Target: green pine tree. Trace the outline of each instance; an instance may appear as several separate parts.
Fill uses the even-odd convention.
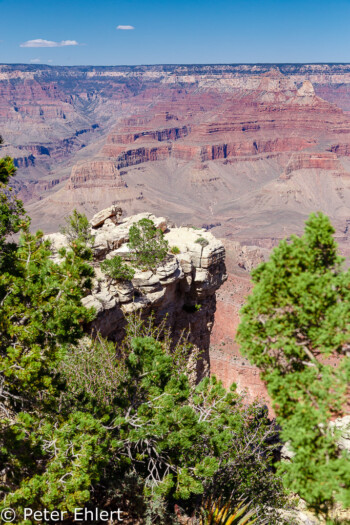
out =
[[[128,245],[132,253],[132,259],[136,267],[147,269],[155,269],[165,258],[169,248],[168,243],[164,238],[164,233],[160,229],[156,227],[153,221],[145,218],[132,225],[129,231],[129,243]]]
[[[26,217],[22,202],[16,198],[10,185],[11,179],[15,176],[16,170],[13,161],[10,157],[0,158],[0,271],[5,263],[6,258],[8,262],[11,258],[11,252],[15,245],[11,237],[14,234],[18,233],[20,229],[28,226],[28,218]],[[0,147],[3,142],[0,135]]]
[[[52,454],[49,444],[55,434],[61,432],[63,440],[66,436],[59,425],[68,425],[70,416],[64,421],[58,415],[59,400],[64,386],[57,374],[57,367],[67,349],[81,338],[84,324],[94,318],[94,312],[82,306],[81,299],[91,287],[93,270],[88,261],[91,257],[91,250],[78,243],[70,249],[61,251],[61,263],[54,263],[51,258],[50,243],[44,240],[41,231],[34,235],[29,233],[22,203],[12,196],[9,185],[15,171],[11,160],[0,160],[2,182],[0,191],[1,209],[0,223],[1,239],[0,311],[0,490],[5,506],[11,492],[15,503],[19,491],[27,495],[31,492],[28,503],[35,499],[37,492],[33,489],[40,486],[39,478],[44,466]],[[48,499],[47,484],[43,483],[40,490]],[[21,233],[19,240],[10,239],[13,233]]]
[[[342,269],[343,259],[338,255],[337,246],[333,238],[334,230],[326,216],[319,214],[312,214],[306,224],[304,236],[293,236],[290,241],[284,240],[273,251],[268,262],[262,264],[252,272],[254,288],[241,312],[242,316],[237,338],[243,353],[262,370],[262,377],[266,382],[282,427],[282,437],[288,442],[295,455],[291,462],[280,466],[288,486],[297,493],[318,513],[323,513],[328,516],[336,501],[340,501],[346,506],[350,505],[350,480],[349,455],[339,449],[336,443],[337,435],[328,424],[331,418],[343,415],[349,391],[350,369],[349,347],[350,343],[350,271]],[[335,367],[330,358],[339,360]]]

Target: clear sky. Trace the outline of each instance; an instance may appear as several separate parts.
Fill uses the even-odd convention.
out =
[[[105,65],[195,63],[326,62],[350,62],[350,0],[293,0],[179,0],[175,1],[159,0],[0,0],[0,63],[49,63],[53,65]]]

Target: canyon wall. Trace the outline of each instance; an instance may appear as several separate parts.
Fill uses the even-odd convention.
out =
[[[240,321],[239,312],[252,288],[250,273],[252,269],[268,258],[269,250],[251,246],[241,246],[238,242],[226,240],[224,242],[226,253],[228,279],[217,292],[217,306],[210,344],[210,356],[211,372],[221,379],[225,387],[229,388],[232,383],[236,383],[238,392],[246,392],[247,401],[251,402],[258,398],[267,405],[270,417],[274,416],[271,402],[265,385],[260,378],[260,370],[241,355],[238,345],[235,340],[238,326]]]
[[[220,224],[215,235],[236,239],[245,245],[269,245],[288,234],[300,232],[309,213],[320,208],[331,216],[340,235],[344,235],[350,216],[350,172],[348,149],[350,152],[350,117],[342,108],[318,96],[317,84],[313,85],[310,80],[327,83],[330,74],[346,82],[350,71],[345,68],[325,68],[321,79],[322,69],[283,66],[249,68],[245,66],[175,67],[93,68],[33,69],[33,81],[40,85],[50,81],[47,97],[53,103],[70,104],[66,129],[70,136],[56,141],[56,150],[52,143],[6,144],[2,151],[14,154],[19,170],[16,186],[33,219],[33,227],[44,227],[46,231],[54,231],[65,215],[75,207],[91,216],[103,207],[119,204],[130,214],[138,213],[146,207],[153,212],[168,215],[179,224]],[[23,118],[29,127],[38,118],[39,126],[49,122],[56,134],[64,128],[40,112]],[[89,120],[90,127],[75,129],[72,143],[72,129],[82,118]],[[44,96],[39,89],[33,96],[39,108]],[[10,130],[13,122],[6,112],[3,119]],[[10,70],[3,70],[3,76],[10,75]],[[31,82],[27,77],[16,82]],[[4,83],[14,82],[10,77]]]

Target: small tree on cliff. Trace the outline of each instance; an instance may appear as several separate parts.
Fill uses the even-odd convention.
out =
[[[289,464],[282,464],[280,469],[285,472],[285,480],[290,488],[304,499],[319,513],[329,514],[335,500],[350,505],[350,480],[349,455],[339,450],[336,444],[337,435],[328,424],[330,419],[343,414],[349,389],[350,371],[350,272],[341,270],[342,260],[337,253],[337,246],[333,238],[334,230],[327,217],[320,213],[311,215],[306,224],[305,233],[302,237],[293,236],[290,242],[283,240],[273,252],[269,261],[261,265],[251,273],[255,286],[242,311],[242,318],[238,333],[238,339],[243,353],[261,369],[283,430],[282,436],[290,445],[295,455]],[[335,366],[326,360],[331,357],[338,358],[339,366]]]
[[[85,214],[81,213],[75,209],[74,209],[71,215],[65,218],[65,226],[61,227],[61,233],[65,235],[70,245],[73,243],[79,243],[84,244],[88,246],[92,245],[94,241],[94,236],[91,232],[91,227],[87,218]]]
[[[101,270],[108,275],[111,279],[119,281],[130,281],[134,276],[135,272],[130,266],[123,262],[122,256],[115,256],[111,259],[107,259],[101,263]]]
[[[145,218],[132,225],[129,231],[129,243],[128,245],[133,254],[133,262],[138,267],[148,269],[155,269],[165,258],[169,248],[168,243],[164,238],[164,233],[160,229],[156,227],[153,221]]]

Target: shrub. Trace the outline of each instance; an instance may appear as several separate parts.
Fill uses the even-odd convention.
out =
[[[168,251],[168,243],[164,238],[164,233],[156,227],[153,221],[149,219],[143,219],[132,225],[129,231],[129,247],[132,252],[133,261],[136,266],[145,269],[155,269],[165,258]]]
[[[203,237],[200,237],[196,239],[195,243],[199,244],[202,248],[202,249],[208,245],[209,243],[209,241]]]
[[[59,371],[66,378],[68,386],[67,393],[68,400],[73,400],[81,396],[86,400],[86,408],[93,410],[94,406],[104,407],[113,406],[118,395],[118,385],[120,384],[124,370],[120,363],[117,363],[117,357],[114,343],[103,340],[99,335],[96,340],[92,340],[87,337],[83,338],[78,345],[70,348],[70,351],[66,353],[58,367]]]
[[[91,227],[87,218],[85,214],[81,213],[74,209],[71,215],[65,218],[65,223],[66,225],[60,228],[61,233],[65,235],[70,246],[73,243],[81,243],[89,246],[93,245],[95,236],[91,232]]]
[[[116,256],[111,259],[107,259],[101,263],[101,270],[113,279],[120,281],[130,281],[134,277],[135,271],[129,266],[123,262],[122,256]]]
[[[179,254],[181,253],[180,249],[176,246],[172,246],[170,250],[171,253],[174,254]]]
[[[90,501],[104,505],[110,495],[137,491],[142,500],[143,516],[158,523],[176,523],[174,508],[177,504],[189,515],[199,512],[200,503],[208,498],[239,501],[249,497],[262,520],[266,514],[270,517],[269,523],[274,523],[273,508],[280,505],[283,498],[280,482],[271,470],[273,447],[266,442],[266,437],[274,435],[274,429],[269,424],[259,403],[244,407],[243,398],[232,388],[228,393],[215,378],[204,378],[197,387],[190,382],[186,366],[188,347],[179,347],[174,355],[169,344],[150,337],[132,337],[136,333],[148,332],[135,320],[124,345],[117,350],[118,360],[114,358],[116,350],[113,346],[102,341],[95,343],[103,346],[93,351],[86,345],[66,358],[63,372],[68,386],[69,404],[79,410],[83,408],[93,414],[108,429],[103,442],[109,444],[103,451],[106,469],[101,469],[101,480],[94,483]],[[134,489],[124,486],[124,479],[131,480],[134,475]],[[130,515],[134,512],[133,503],[128,503]],[[108,486],[108,495],[100,487]],[[103,386],[98,383],[102,377]]]

